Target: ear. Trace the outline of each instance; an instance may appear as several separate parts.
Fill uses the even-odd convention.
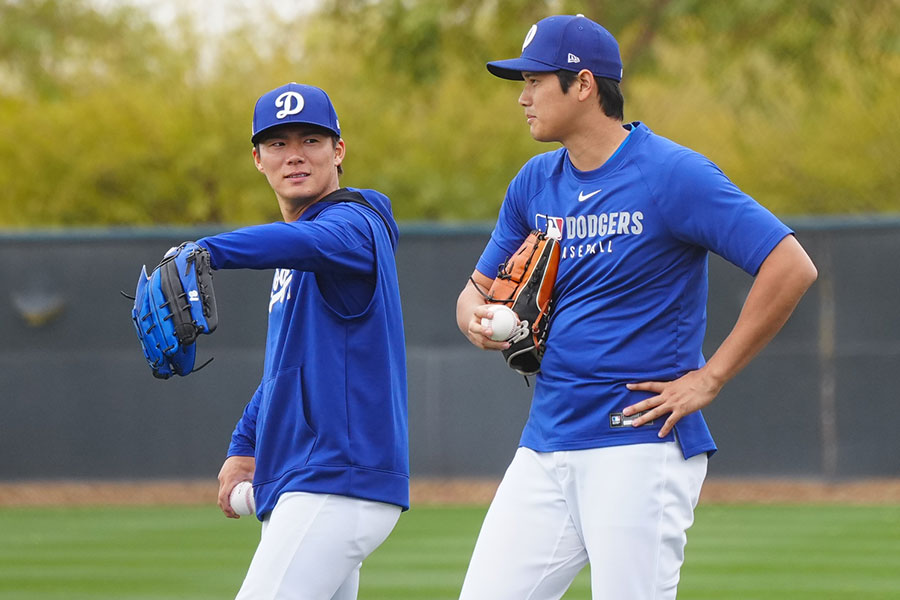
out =
[[[255,144],[251,151],[254,161],[254,163],[258,171],[262,173],[266,173],[265,172],[264,168],[261,163],[259,153]]]
[[[596,95],[596,85],[593,74],[587,69],[582,69],[577,75],[574,85],[576,89],[578,99],[581,101],[587,100],[592,94]]]
[[[346,147],[344,142],[342,138],[336,142],[335,147],[334,162],[334,166],[337,167],[341,165],[343,161],[346,154]]]

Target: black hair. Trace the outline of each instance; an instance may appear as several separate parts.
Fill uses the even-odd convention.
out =
[[[594,80],[598,90],[598,94],[601,108],[606,116],[617,119],[620,121],[624,121],[624,97],[621,91],[619,83],[615,80],[594,75]],[[563,93],[567,93],[572,84],[577,80],[577,73],[566,70],[558,70],[555,73],[559,81]]]

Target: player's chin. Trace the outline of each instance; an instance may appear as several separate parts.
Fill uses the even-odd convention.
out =
[[[293,203],[300,204],[306,204],[316,200],[323,195],[323,190],[314,186],[293,184],[295,185],[283,186],[279,191],[279,196]]]
[[[533,123],[530,129],[530,133],[532,137],[535,141],[542,142],[551,142],[558,141],[556,136],[551,135],[535,123]]]
[[[280,189],[287,195],[294,194],[303,193],[303,191],[316,186],[315,183],[310,177],[304,177],[302,178],[284,178],[279,185]]]

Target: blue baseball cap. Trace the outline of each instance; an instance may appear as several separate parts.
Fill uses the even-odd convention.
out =
[[[253,116],[251,142],[256,143],[262,133],[274,127],[290,123],[310,124],[322,127],[340,137],[340,128],[336,112],[327,94],[321,88],[292,82],[268,92],[260,97],[256,103]]]
[[[525,38],[520,58],[487,62],[487,69],[497,77],[512,80],[523,80],[522,72],[547,72],[565,70],[577,72],[586,69],[596,76],[621,81],[623,68],[617,41],[606,29],[579,13],[575,16],[561,15],[547,17],[531,27]]]

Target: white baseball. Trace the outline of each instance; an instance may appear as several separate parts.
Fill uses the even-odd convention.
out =
[[[499,305],[491,308],[492,315],[491,318],[482,318],[481,323],[483,327],[490,328],[492,331],[491,339],[495,341],[505,341],[511,336],[519,321],[515,312],[506,306]]]
[[[237,515],[246,516],[253,514],[256,508],[253,493],[252,483],[248,481],[242,481],[234,487],[230,495],[230,502],[232,509]]]

